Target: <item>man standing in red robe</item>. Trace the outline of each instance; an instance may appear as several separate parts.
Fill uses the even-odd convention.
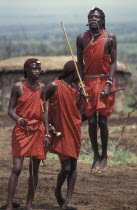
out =
[[[46,102],[45,98],[46,96],[45,85],[38,81],[41,71],[41,63],[38,59],[30,58],[24,64],[24,75],[25,79],[23,81],[15,83],[12,89],[9,103],[8,112],[9,115],[16,123],[12,133],[12,145],[13,167],[9,178],[8,191],[8,201],[7,210],[12,210],[12,204],[19,176],[21,172],[23,164],[24,157],[30,157],[30,163],[29,170],[30,174],[29,177],[28,190],[28,194],[25,209],[30,210],[32,205],[32,202],[36,188],[38,180],[38,173],[40,160],[45,158],[44,150],[43,146],[44,140],[48,140],[49,136],[48,129],[48,124],[46,108]],[[45,138],[45,129],[47,133]]]
[[[54,126],[57,132],[61,132],[61,137],[54,137],[53,141],[48,149],[50,152],[58,154],[61,164],[61,169],[58,175],[56,188],[55,193],[56,198],[58,203],[62,209],[69,209],[76,210],[77,208],[70,202],[74,188],[76,180],[77,174],[77,160],[79,155],[81,143],[80,137],[81,131],[80,133],[81,121],[81,115],[77,107],[76,93],[77,93],[74,83],[77,77],[76,75],[74,62],[69,60],[64,66],[62,73],[56,81],[50,83],[46,87],[46,99],[49,100],[49,112],[48,110],[49,123]],[[62,196],[61,187],[67,178],[67,195],[65,200]]]
[[[113,76],[116,69],[116,62],[117,48],[116,37],[111,33],[105,30],[105,16],[104,12],[100,9],[95,7],[89,12],[88,17],[88,23],[89,29],[83,34],[78,35],[77,40],[77,55],[80,73],[85,83],[86,88],[89,96],[89,103],[84,103],[85,114],[88,119],[89,130],[89,134],[92,146],[94,153],[94,160],[91,169],[92,172],[101,172],[105,170],[107,163],[107,155],[108,133],[107,119],[111,114],[114,103],[115,95],[110,93],[111,90],[115,89],[113,80]],[[99,154],[97,139],[97,124],[99,125],[102,145],[102,154]]]

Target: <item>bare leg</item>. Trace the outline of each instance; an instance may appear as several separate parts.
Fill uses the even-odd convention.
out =
[[[26,203],[25,210],[31,210],[32,204],[32,203],[34,196],[38,181],[38,176],[40,161],[40,159],[31,158],[30,160],[29,171],[28,189],[28,191]]]
[[[64,204],[63,209],[70,209],[75,210],[77,209],[72,203],[71,205],[70,199],[71,201],[72,194],[74,190],[75,182],[76,184],[77,172],[77,160],[73,158],[71,158],[71,168],[67,178],[67,193],[66,200]]]
[[[92,173],[97,172],[98,169],[100,164],[100,155],[98,149],[97,134],[97,115],[95,112],[93,115],[88,118],[89,132],[90,139],[92,146],[94,154],[94,159],[93,164],[91,168],[91,171]]]
[[[101,116],[101,114],[99,114],[98,123],[99,123],[100,131],[102,145],[102,149],[101,162],[99,170],[99,172],[103,172],[106,168],[107,162],[107,153],[108,137],[108,130],[107,121],[107,117]]]
[[[17,158],[13,158],[13,168],[11,174],[9,178],[8,189],[8,199],[7,206],[6,210],[12,210],[12,206],[13,200],[15,193],[18,180],[18,178],[21,172],[24,158],[22,157],[15,157]]]
[[[61,162],[61,169],[58,175],[57,179],[57,183],[55,191],[55,195],[58,203],[60,207],[62,207],[65,201],[65,200],[62,196],[61,189],[66,179],[68,174],[69,174],[71,166],[71,159],[68,159]]]

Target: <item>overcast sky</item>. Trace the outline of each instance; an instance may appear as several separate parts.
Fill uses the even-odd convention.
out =
[[[137,0],[0,0],[0,16],[4,16],[5,20],[12,16],[17,17],[17,19],[23,16],[29,16],[33,15],[37,16],[44,15],[58,15],[61,21],[67,17],[68,18],[73,17],[75,18],[80,17],[81,21],[85,21],[87,19],[87,15],[91,8],[95,7],[95,6],[100,8],[104,11],[106,15],[106,19],[113,21],[121,20],[122,21],[127,19],[128,17],[128,20],[136,20],[137,16]],[[56,22],[56,17],[55,20]]]

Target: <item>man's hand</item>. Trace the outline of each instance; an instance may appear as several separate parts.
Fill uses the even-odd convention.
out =
[[[56,133],[55,132],[55,127],[51,124],[49,124],[49,130],[50,134]]]
[[[86,87],[84,83],[85,82],[79,82],[78,86],[79,88],[80,94],[84,99],[88,100],[89,97],[87,92]]]
[[[50,146],[52,140],[51,139],[50,135],[46,135],[44,141],[44,145],[43,146],[47,148]]]
[[[49,132],[51,136],[52,141],[54,138],[55,137],[60,137],[61,136],[61,132],[56,132],[56,131],[55,127],[51,124],[49,124]]]
[[[17,119],[18,124],[23,125],[21,126],[26,126],[28,122],[26,119],[22,118],[18,118],[18,121]]]
[[[101,97],[103,97],[103,98],[108,96],[109,94],[110,96],[110,86],[111,88],[110,84],[106,84],[101,93]]]

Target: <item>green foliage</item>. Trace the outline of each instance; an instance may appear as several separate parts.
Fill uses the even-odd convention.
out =
[[[116,145],[115,143],[111,142],[109,142],[108,150],[112,152],[113,154],[114,155],[110,158],[109,159],[109,164],[125,165],[128,164],[137,164],[137,156],[131,152],[121,149],[123,148],[118,148],[117,150],[115,149]]]
[[[6,26],[0,26],[0,60],[11,57],[25,56],[28,55],[51,56],[66,55],[70,55],[70,54],[64,35],[61,24],[54,24],[54,19],[51,19],[51,17],[47,17],[49,18],[45,21],[43,20],[40,25],[37,19],[32,25],[31,21],[24,23],[24,26],[18,24]],[[108,23],[106,26],[107,30],[111,32],[117,36],[118,48],[118,60],[123,62],[128,65],[128,67],[132,69],[133,77],[137,72],[137,24],[134,22],[130,22],[130,24],[117,22],[117,24],[112,23]],[[75,22],[70,20],[71,24],[65,24],[66,31],[74,54],[76,54],[76,38],[78,34],[85,32],[88,28],[83,23]],[[135,98],[136,94],[137,87],[136,82],[137,78],[136,75],[134,80],[128,84],[126,91],[125,89],[126,101],[130,102],[125,104],[125,109],[129,108],[126,106],[133,106],[137,101]]]
[[[39,24],[36,20],[35,24],[27,24],[23,26],[17,25],[10,25],[6,27],[0,26],[1,33],[0,34],[0,59],[4,59],[10,57],[20,56],[27,55],[43,55],[47,56],[52,55],[66,55],[70,54],[65,39],[61,25],[47,22]],[[118,59],[125,62],[126,61],[130,63],[137,63],[137,28],[135,24],[131,22],[130,24],[120,23],[115,24],[109,23],[107,26],[107,30],[115,34],[116,34],[118,43]],[[88,29],[81,23],[72,23],[65,25],[68,37],[73,50],[74,54],[76,54],[76,38],[78,34],[82,33]]]
[[[2,111],[2,104],[0,102],[0,111]]]

